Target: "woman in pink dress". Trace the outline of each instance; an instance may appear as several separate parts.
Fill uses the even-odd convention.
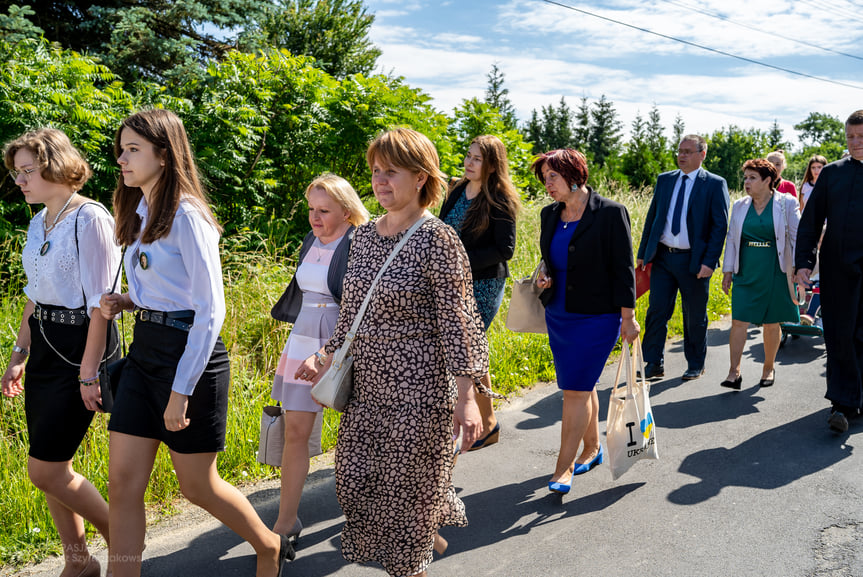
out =
[[[309,457],[320,453],[320,427],[323,409],[311,397],[311,383],[296,379],[295,374],[304,360],[323,347],[334,331],[338,318],[344,277],[354,228],[368,221],[369,214],[351,185],[341,177],[327,173],[313,180],[305,192],[309,210],[309,222],[312,229],[304,239],[295,276],[272,311],[273,318],[294,324],[280,358],[273,384],[272,397],[283,405],[285,428],[285,443],[282,456],[280,505],[274,531],[295,540],[304,528],[298,516],[298,507],[309,466]],[[313,431],[319,432],[310,450],[310,441]]]
[[[776,188],[777,192],[789,194],[797,198],[798,196],[796,187],[793,182],[781,178],[781,174],[787,165],[783,149],[779,149],[768,154],[766,158],[770,163],[774,165],[779,174],[779,183]]]

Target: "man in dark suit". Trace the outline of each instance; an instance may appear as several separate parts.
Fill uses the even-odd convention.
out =
[[[645,224],[637,256],[637,266],[642,267],[651,262],[649,305],[646,317],[643,347],[646,378],[664,377],[664,348],[667,332],[667,323],[674,311],[678,290],[681,296],[684,334],[684,353],[688,365],[682,380],[696,379],[703,374],[706,355],[707,311],[710,278],[719,261],[727,229],[729,205],[729,197],[726,180],[701,168],[707,152],[707,144],[703,136],[685,135],[679,144],[677,158],[679,170],[659,174]]]
[[[795,258],[797,282],[809,287],[824,222],[828,222],[819,253],[820,263],[820,288],[825,297],[821,301],[824,334],[827,356],[826,368],[827,398],[833,404],[828,423],[831,429],[844,433],[848,428],[848,419],[859,415],[863,400],[863,385],[860,380],[863,369],[863,232],[860,224],[863,220],[863,109],[850,114],[845,125],[846,139],[850,155],[824,167],[806,204],[798,230]]]

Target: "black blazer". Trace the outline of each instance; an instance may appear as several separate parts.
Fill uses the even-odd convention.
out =
[[[860,243],[849,237],[853,234],[859,235],[858,223],[849,222],[856,213],[850,206],[852,202],[857,202],[863,192],[863,163],[849,156],[824,167],[805,206],[798,229],[795,256],[795,269],[807,268],[811,271],[815,268],[816,258],[820,253],[822,276],[825,269],[834,268],[838,270],[847,265],[853,264],[860,256],[858,248]],[[826,228],[819,254],[818,245],[825,220],[831,223]]]
[[[343,282],[347,266],[350,247],[354,232],[354,226],[350,226],[343,240],[335,250],[329,266],[327,277],[327,285],[336,302],[340,303],[342,295]],[[277,320],[294,323],[302,305],[302,292],[299,287],[295,276],[290,282],[283,294],[271,310],[271,316]],[[298,266],[311,248],[315,239],[313,232],[309,232],[303,240],[298,260]]]
[[[492,207],[490,215],[489,226],[478,236],[469,235],[462,231],[458,231],[470,262],[473,279],[505,278],[509,276],[509,271],[507,261],[513,257],[516,241],[516,224],[514,219],[498,208]],[[451,211],[466,184],[453,190],[444,201],[439,214],[441,221]]]
[[[574,233],[569,246],[565,295],[565,310],[570,313],[597,314],[620,312],[620,308],[634,308],[636,300],[634,267],[629,213],[623,205],[600,196],[588,186],[589,194],[587,205]],[[540,246],[542,257],[551,276],[550,253],[552,240],[564,205],[556,202],[541,210],[541,227]],[[553,287],[540,293],[540,300],[547,306],[553,294]]]

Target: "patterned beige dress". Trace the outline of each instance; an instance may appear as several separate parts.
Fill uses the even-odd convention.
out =
[[[342,535],[342,553],[349,562],[377,561],[393,576],[410,576],[425,570],[432,558],[434,532],[443,525],[466,526],[465,508],[452,487],[452,418],[457,392],[454,375],[480,377],[488,370],[488,346],[473,296],[469,260],[455,231],[434,217],[422,225],[394,259],[379,282],[353,343],[355,389],[342,418],[338,435],[335,467],[337,496],[346,519]],[[326,348],[329,354],[340,346],[376,274],[404,232],[386,238],[378,234],[374,221],[358,228],[351,249],[338,325]]]

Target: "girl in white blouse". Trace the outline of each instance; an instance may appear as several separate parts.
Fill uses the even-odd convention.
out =
[[[123,371],[110,424],[109,500],[112,525],[110,553],[114,577],[140,576],[145,527],[144,496],[159,445],[167,444],[182,493],[251,543],[257,554],[257,577],[281,576],[285,557],[293,558],[294,551],[287,539],[267,529],[245,496],[219,476],[216,465],[217,453],[224,450],[229,380],[229,361],[219,333],[226,315],[218,245],[221,230],[210,210],[181,120],[170,111],[156,109],[139,112],[126,119],[115,137],[115,153],[122,172],[114,196],[118,242],[126,247],[124,263],[130,292],[102,295],[102,314],[109,318],[123,310],[136,310],[134,340]]]
[[[97,373],[107,345],[108,355],[118,353],[116,328],[98,312],[101,293],[110,290],[121,254],[114,240],[114,221],[105,207],[78,194],[91,175],[89,166],[64,133],[56,129],[41,129],[25,134],[5,145],[4,162],[28,204],[45,204],[31,221],[22,255],[27,281],[24,291],[28,298],[9,364],[2,378],[2,394],[14,398],[26,388],[25,409],[29,439],[28,473],[34,485],[43,491],[63,546],[66,565],[62,576],[99,577],[101,565],[88,553],[84,523],[85,518],[108,540],[109,513],[107,504],[97,489],[72,467],[72,459],[102,401]]]

